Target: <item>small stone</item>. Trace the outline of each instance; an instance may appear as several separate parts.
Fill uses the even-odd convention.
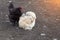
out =
[[[46,25],[43,25],[43,29],[45,30],[48,29]]]
[[[8,15],[5,16],[8,17]]]
[[[56,19],[57,21],[60,20],[60,19]]]
[[[10,4],[12,1],[9,1]]]
[[[53,40],[57,40],[55,37]]]
[[[10,39],[14,40],[12,39],[14,39],[12,36],[12,35],[10,35]]]
[[[15,38],[12,37],[11,39],[13,40]]]
[[[46,25],[42,26],[46,28],[47,26]]]
[[[41,36],[45,36],[46,34],[45,33],[41,33]]]
[[[31,1],[29,1],[29,4],[31,4]]]

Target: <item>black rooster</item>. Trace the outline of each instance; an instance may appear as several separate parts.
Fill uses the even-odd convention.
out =
[[[8,14],[10,22],[14,25],[17,23],[18,23],[20,15],[21,17],[22,15],[21,9],[23,8],[19,7],[15,8],[12,1],[9,1],[9,7],[8,5],[9,15]]]

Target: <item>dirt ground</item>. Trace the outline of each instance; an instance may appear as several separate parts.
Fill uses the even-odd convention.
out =
[[[34,11],[36,13],[37,17],[36,24],[34,28],[30,31],[26,31],[16,26],[12,26],[10,22],[9,23],[8,14],[9,14],[8,10],[7,6],[8,8],[8,1],[10,0],[0,0],[0,40],[60,40],[60,1],[58,0],[59,1],[53,0],[12,0],[14,3],[15,7],[17,7],[21,6],[22,7],[24,11],[22,12],[30,11]]]

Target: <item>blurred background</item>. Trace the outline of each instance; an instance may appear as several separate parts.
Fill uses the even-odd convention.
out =
[[[9,23],[8,13],[9,15],[8,8],[8,2],[9,0],[0,0],[0,40],[60,40],[60,0],[10,0],[13,1],[13,5],[14,3],[15,7],[19,7],[19,6],[23,8],[22,12],[25,13],[27,11],[31,11],[35,12],[37,16],[36,23],[35,27],[30,31],[26,31],[16,26],[12,26],[10,22]]]

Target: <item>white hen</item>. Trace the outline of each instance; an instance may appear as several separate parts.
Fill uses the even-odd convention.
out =
[[[36,18],[36,14],[34,12],[30,11],[26,12],[25,16],[24,14],[20,17],[19,22],[19,27],[25,29],[26,30],[30,30],[34,27]]]

